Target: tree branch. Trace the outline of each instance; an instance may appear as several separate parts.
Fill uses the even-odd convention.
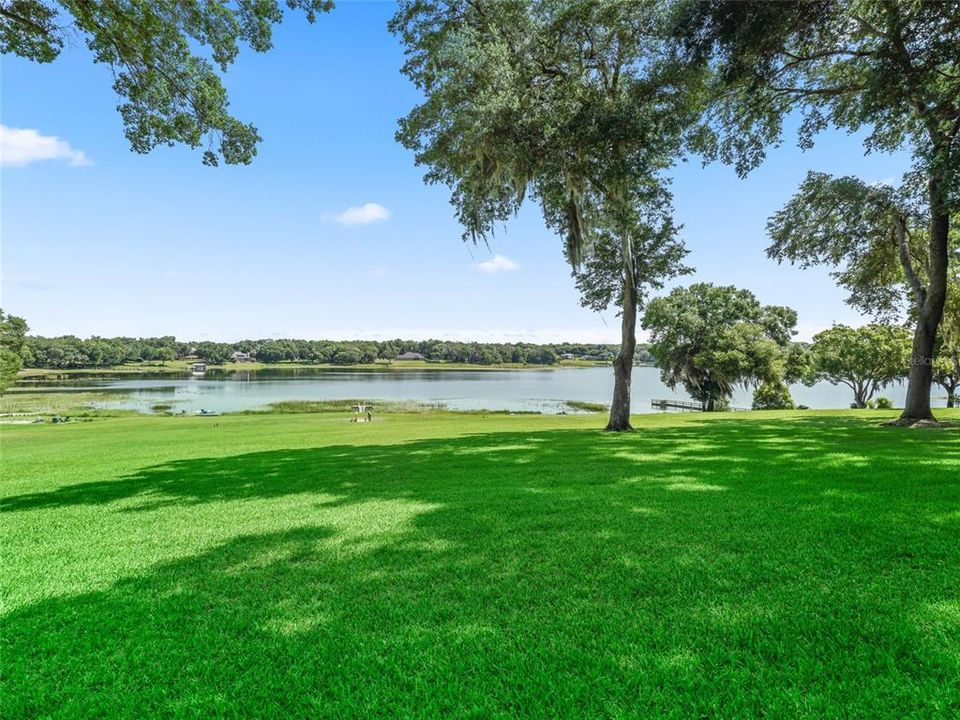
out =
[[[910,255],[907,239],[907,233],[906,218],[901,214],[897,215],[894,225],[894,230],[897,242],[899,259],[905,276],[914,294],[918,307],[923,304],[925,297],[925,290],[914,268]]]
[[[959,112],[951,129],[948,134],[949,141],[951,141],[957,137],[960,132],[960,114]]]
[[[877,28],[860,15],[856,14],[851,14],[851,16],[860,26],[862,30],[866,31],[866,33],[881,38],[889,40],[889,36]]]
[[[192,114],[198,119],[202,117],[202,113],[193,92],[167,71],[162,62],[149,63],[145,61],[140,53],[130,48],[121,36],[112,32],[110,28],[96,19],[91,12],[87,2],[81,2],[81,8],[87,22],[107,39],[116,52],[117,62],[110,62],[111,71],[114,71],[114,65],[118,64],[129,72],[137,73],[146,70],[152,70],[159,74],[172,90],[174,96],[183,98],[182,102],[173,101],[178,110],[186,108],[192,110]],[[215,129],[211,132],[222,138],[222,131]]]
[[[871,51],[848,49],[847,48],[832,50],[826,50],[808,55],[798,55],[785,50],[782,53],[791,60],[785,64],[783,68],[788,68],[804,62],[809,62],[830,57],[869,57],[874,55],[875,53]]]
[[[782,94],[809,95],[828,96],[826,97],[841,95],[859,91],[866,89],[866,85],[852,85],[821,88],[791,87],[771,87],[774,92]]]
[[[0,6],[0,16],[8,19],[22,26],[36,34],[46,36],[50,36],[50,30],[25,17],[12,12],[4,6]]]

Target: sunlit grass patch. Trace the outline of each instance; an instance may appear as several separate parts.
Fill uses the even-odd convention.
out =
[[[290,717],[769,717],[952,718],[960,704],[960,564],[960,436],[951,431],[879,428],[873,414],[840,412],[639,417],[636,434],[604,435],[595,416],[566,417],[396,414],[363,428],[314,413],[222,416],[216,426],[201,418],[135,417],[89,424],[4,427],[0,513],[4,717],[140,717],[160,715]]]

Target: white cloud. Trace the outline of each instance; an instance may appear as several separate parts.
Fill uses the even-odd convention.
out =
[[[83,166],[92,164],[84,152],[72,148],[69,143],[55,136],[42,135],[35,129],[13,128],[0,124],[0,165],[10,167],[21,167],[35,162],[47,160],[58,160],[65,161],[71,166]]]
[[[362,224],[367,224],[387,220],[390,216],[390,211],[385,207],[377,203],[366,203],[359,206],[351,207],[344,211],[327,219],[331,219],[339,224],[348,226]]]
[[[478,270],[487,273],[494,273],[504,271],[512,271],[519,268],[519,264],[507,257],[500,255],[495,255],[492,259],[474,264]]]

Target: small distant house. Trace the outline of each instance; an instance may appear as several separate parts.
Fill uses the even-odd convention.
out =
[[[254,358],[248,353],[237,351],[232,354],[232,361],[237,363],[252,362],[254,361]]]
[[[397,356],[395,360],[402,361],[413,361],[417,360],[421,361],[427,359],[424,355],[414,352],[406,352]]]
[[[206,363],[200,362],[196,362],[191,365],[191,372],[195,374],[202,374],[207,371],[207,367]]]
[[[558,357],[562,360],[571,360],[575,359],[575,355],[572,353],[563,353]]]

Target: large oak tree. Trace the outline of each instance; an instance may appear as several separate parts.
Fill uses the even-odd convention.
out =
[[[923,209],[922,193],[908,182],[899,188],[884,184],[868,184],[854,177],[835,177],[811,171],[789,202],[769,220],[768,229],[772,242],[767,251],[772,258],[798,263],[802,266],[828,265],[838,284],[849,292],[847,301],[859,310],[879,318],[915,320],[922,311],[929,280],[926,258],[930,228]],[[960,229],[953,218],[949,245],[951,261],[948,266],[947,293],[932,369],[933,382],[944,387],[948,395],[948,406],[952,407],[960,373],[960,269],[956,254],[960,251]]]
[[[406,0],[390,26],[401,38],[408,53],[404,71],[424,94],[424,101],[402,120],[398,138],[427,169],[426,181],[447,184],[467,241],[487,240],[498,223],[508,220],[530,195],[540,206],[548,226],[561,235],[587,305],[600,308],[614,302],[621,312],[621,348],[614,363],[615,385],[608,430],[629,430],[630,387],[636,340],[637,307],[643,302],[645,289],[680,271],[683,253],[670,218],[670,197],[663,175],[674,159],[692,96],[678,66],[665,63],[661,7],[651,3],[581,3],[558,0],[448,0]]]
[[[811,383],[824,380],[836,384],[846,384],[854,393],[854,407],[866,408],[876,392],[905,375],[909,361],[910,336],[908,332],[899,326],[873,324],[858,328],[836,325],[817,334],[814,338],[810,351],[812,359],[812,371],[806,382]]]
[[[763,306],[749,290],[698,282],[688,287],[675,288],[668,295],[650,300],[643,317],[643,328],[650,333],[651,351],[661,372],[661,380],[672,389],[679,385],[707,411],[712,411],[728,403],[736,386],[781,386],[787,376],[797,315],[792,309],[782,306]]]
[[[699,67],[709,67],[716,73],[716,93],[708,130],[701,135],[700,149],[734,164],[743,174],[763,160],[765,146],[779,142],[784,119],[795,109],[803,113],[800,145],[809,146],[817,132],[830,125],[851,130],[868,129],[867,150],[909,149],[914,155],[914,172],[923,178],[929,235],[922,259],[928,276],[918,304],[906,401],[901,420],[908,423],[932,418],[930,396],[935,343],[946,297],[950,216],[960,208],[960,3],[956,0],[815,0],[799,3],[774,3],[761,1],[687,0],[679,3],[674,32],[689,61]]]

